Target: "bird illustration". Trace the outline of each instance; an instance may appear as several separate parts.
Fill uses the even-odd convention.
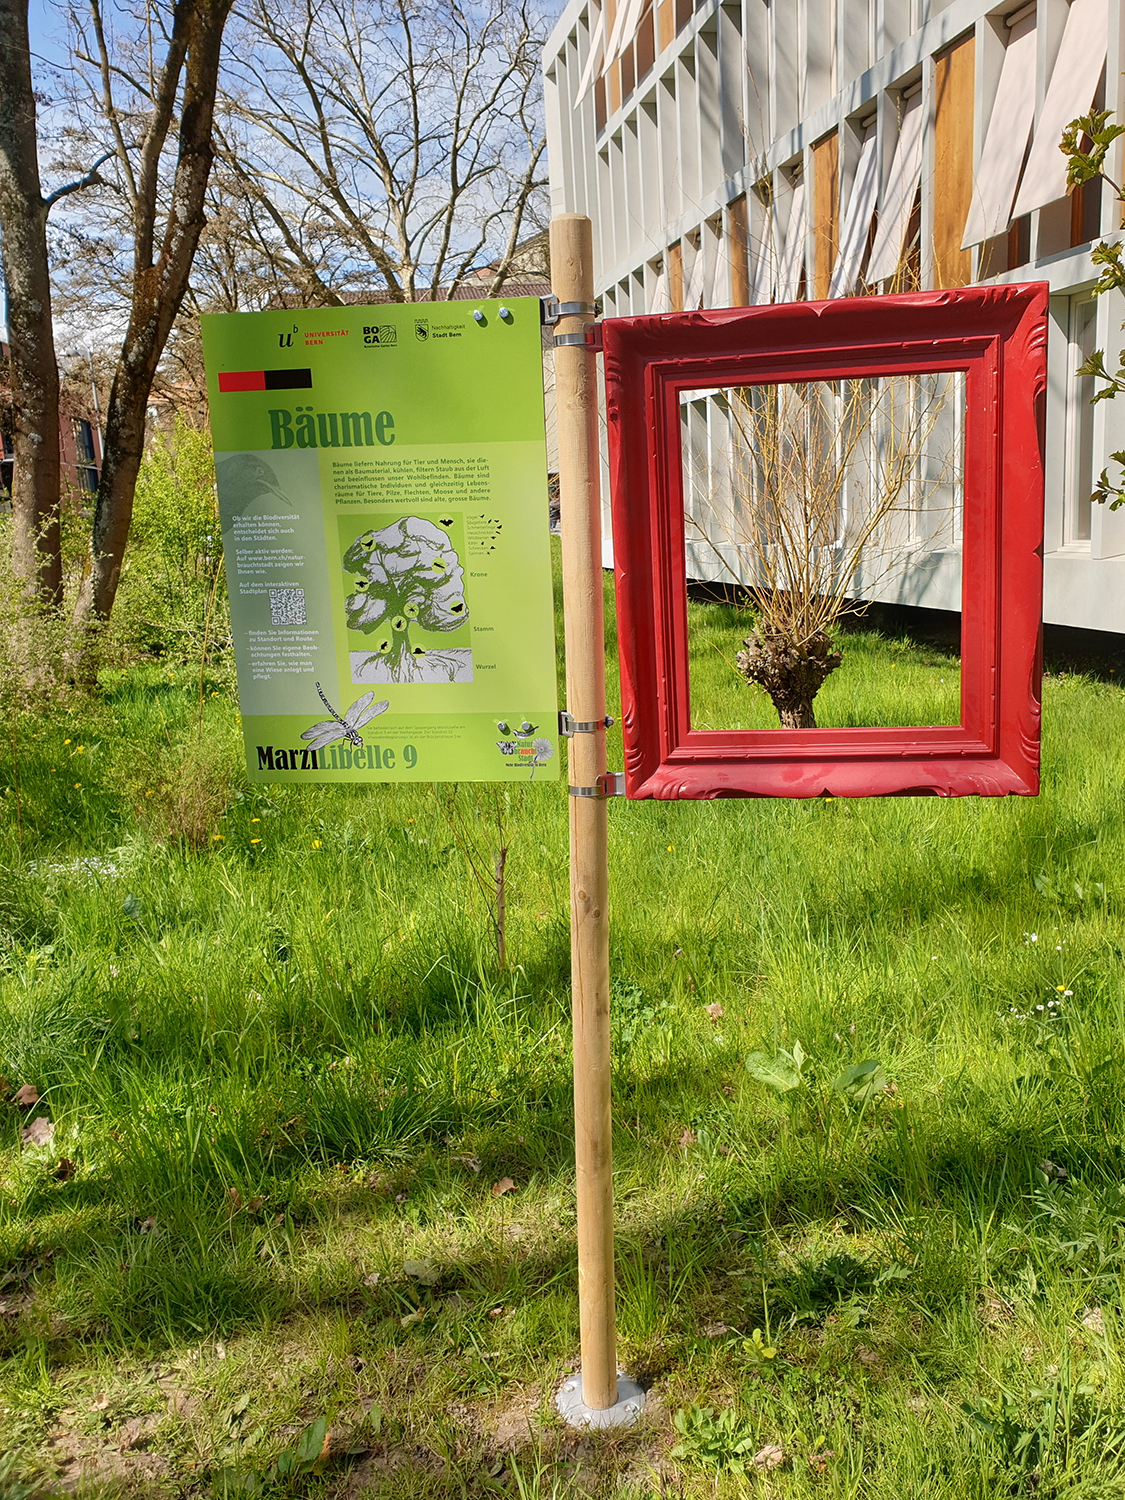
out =
[[[238,508],[242,508],[264,495],[270,495],[286,503],[288,498],[279,486],[276,475],[272,467],[255,454],[244,451],[216,464],[216,475],[219,485],[225,496]]]

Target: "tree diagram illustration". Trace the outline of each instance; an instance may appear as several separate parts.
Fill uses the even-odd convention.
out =
[[[343,569],[352,576],[352,592],[344,599],[348,628],[372,638],[372,651],[351,652],[353,681],[371,682],[447,682],[472,680],[471,647],[435,647],[418,640],[418,632],[445,633],[457,630],[469,620],[461,566],[446,530],[419,516],[407,516],[380,529],[360,532],[344,553]]]

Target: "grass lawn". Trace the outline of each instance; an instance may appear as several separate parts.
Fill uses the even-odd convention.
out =
[[[629,1432],[581,1437],[559,1426],[550,1401],[578,1353],[569,1037],[565,784],[537,784],[508,795],[508,972],[496,972],[487,914],[433,790],[249,787],[240,773],[237,706],[228,682],[150,663],[103,675],[100,695],[17,724],[19,829],[10,761],[0,771],[0,1498],[85,1486],[84,1493],[429,1497],[556,1496],[1096,1497],[1125,1492],[1122,1257],[1125,1250],[1122,692],[1069,674],[1045,682],[1043,794],[1037,799],[612,804],[610,811],[619,1329],[622,1364],[650,1387],[643,1419]],[[894,676],[903,714],[945,704],[958,663],[934,650],[861,632],[829,687],[846,722]],[[701,713],[723,713],[723,656],[738,624],[722,606],[693,607]],[[872,1059],[887,1081],[868,1099],[840,1073]],[[782,1095],[761,1078],[799,1081]]]

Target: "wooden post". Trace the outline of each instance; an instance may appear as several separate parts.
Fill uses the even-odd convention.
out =
[[[598,1411],[618,1402],[614,1289],[609,1000],[607,807],[602,797],[570,797],[571,940],[578,1251],[583,1403]],[[601,523],[596,356],[591,349],[577,345],[557,347],[554,353],[568,712],[579,722],[601,721],[606,714],[601,546]],[[593,303],[592,231],[589,218],[567,213],[550,221],[551,286],[560,303]],[[569,741],[569,783],[593,788],[606,770],[605,733],[578,733]],[[580,333],[592,319],[574,315],[560,318],[558,333]]]

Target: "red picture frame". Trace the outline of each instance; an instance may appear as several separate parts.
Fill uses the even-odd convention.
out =
[[[1045,428],[1047,284],[1037,283],[605,320],[602,326],[625,765],[626,796],[670,799],[733,796],[1036,795],[1039,777],[1043,504],[1042,442]],[[692,730],[689,703],[683,485],[679,409],[681,391],[727,386],[963,370],[965,375],[960,724],[947,726],[717,732]]]

